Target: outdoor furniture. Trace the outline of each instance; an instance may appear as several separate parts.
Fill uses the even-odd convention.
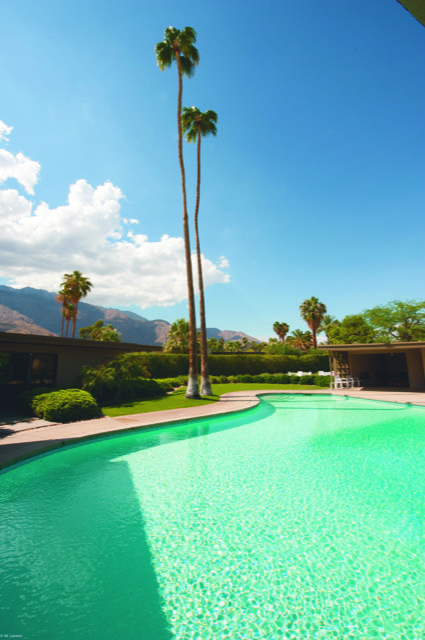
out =
[[[331,382],[331,388],[339,389],[346,388],[348,387],[348,383],[346,378],[341,378],[338,374],[334,376],[334,382]]]
[[[338,373],[334,377],[334,382],[331,383],[331,388],[339,389],[346,388],[353,388],[363,386],[363,381],[356,377],[349,375],[345,377],[341,377]]]

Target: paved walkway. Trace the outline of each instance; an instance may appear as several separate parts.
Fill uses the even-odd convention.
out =
[[[138,414],[113,418],[107,417],[86,421],[64,424],[56,424],[37,419],[26,420],[0,424],[0,433],[4,436],[0,441],[0,469],[35,455],[64,446],[68,444],[118,432],[130,431],[134,429],[211,416],[241,411],[257,405],[259,401],[257,395],[290,393],[327,394],[358,397],[366,399],[415,404],[425,406],[425,392],[373,390],[352,389],[334,390],[325,389],[310,391],[256,391],[233,392],[221,396],[220,402],[196,407]]]

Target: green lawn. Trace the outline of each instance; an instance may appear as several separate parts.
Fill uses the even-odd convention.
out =
[[[185,397],[185,388],[180,389],[166,396],[131,402],[112,404],[102,407],[102,411],[106,416],[115,417],[140,413],[145,413],[173,409],[184,408],[203,405],[218,401],[221,395],[229,392],[251,390],[310,390],[319,388],[311,385],[301,385],[297,384],[293,385],[245,383],[236,383],[232,384],[219,384],[213,385],[214,396],[202,397],[202,400],[187,400]]]

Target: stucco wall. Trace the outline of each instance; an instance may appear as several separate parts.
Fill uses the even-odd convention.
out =
[[[413,349],[406,352],[409,379],[410,389],[421,389],[425,388],[425,383],[424,366],[422,353],[422,349]]]

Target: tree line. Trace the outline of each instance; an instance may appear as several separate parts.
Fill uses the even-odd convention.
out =
[[[425,301],[410,300],[406,301],[395,300],[383,305],[379,305],[358,314],[346,315],[341,322],[334,316],[327,314],[326,306],[314,297],[301,304],[300,308],[300,315],[308,324],[310,331],[296,330],[289,334],[289,325],[284,322],[275,322],[273,328],[279,339],[271,339],[268,345],[274,353],[288,353],[287,349],[281,347],[293,347],[306,351],[317,346],[317,334],[324,333],[326,337],[325,343],[335,344],[409,342],[425,340]]]

